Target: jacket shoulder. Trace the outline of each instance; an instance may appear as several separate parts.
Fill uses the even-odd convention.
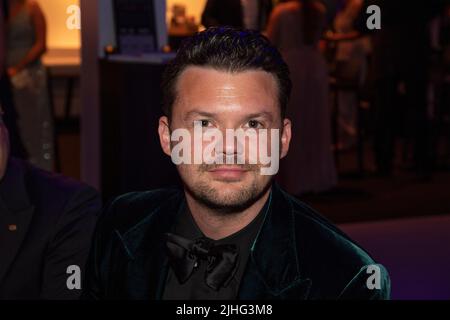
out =
[[[93,188],[83,183],[62,175],[49,172],[33,167],[28,167],[29,186],[32,183],[35,190],[40,190],[40,193],[53,197],[52,195],[57,194],[60,196],[60,199],[65,199],[70,198],[75,195],[82,193],[98,196],[98,192]]]
[[[316,246],[321,248],[323,253],[327,253],[323,256],[337,255],[348,258],[358,264],[370,264],[375,263],[372,257],[358,244],[334,224],[316,211],[304,203],[296,199],[291,199],[293,207],[294,218],[296,221],[296,226],[297,230],[296,234],[302,238],[306,238]]]
[[[26,162],[19,159],[15,159],[11,158],[8,165],[9,174],[16,179],[23,181],[24,189],[16,188],[25,192],[34,206],[44,210],[48,213],[53,212],[59,214],[64,211],[85,202],[92,202],[96,204],[98,210],[100,210],[101,202],[98,192],[93,188],[83,183],[79,182],[74,179],[58,174],[42,170]]]
[[[166,189],[159,189],[141,192],[135,192],[127,193],[116,198],[104,209],[101,219],[103,225],[107,225],[111,228],[123,233],[137,225],[141,222],[153,216],[160,208],[166,204],[176,203],[181,199],[182,195],[181,190],[174,188],[170,188]]]
[[[382,298],[388,297],[390,289],[389,277],[386,269],[372,258],[369,253],[336,226],[307,205],[296,199],[291,198],[293,210],[295,234],[301,269],[303,276],[311,279],[313,284],[311,291],[312,296],[319,296],[323,298],[361,298],[365,295],[378,295]],[[384,290],[369,290],[365,288],[366,280],[370,280],[372,270],[378,270]]]

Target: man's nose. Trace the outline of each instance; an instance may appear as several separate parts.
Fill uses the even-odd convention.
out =
[[[232,157],[241,156],[245,153],[244,147],[245,145],[245,141],[240,141],[239,137],[236,133],[235,129],[230,129],[227,135],[225,131],[223,134],[224,140],[224,147],[223,145],[224,150],[223,152],[227,157],[234,156]]]
[[[225,136],[224,152],[227,156],[230,155],[234,155],[237,153],[237,149],[235,145],[235,140],[234,135],[232,139],[228,138],[228,140]]]

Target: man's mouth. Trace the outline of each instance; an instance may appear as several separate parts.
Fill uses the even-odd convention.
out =
[[[207,171],[216,178],[228,180],[232,180],[241,179],[248,170],[242,167],[236,166],[222,166],[218,167],[215,167]]]

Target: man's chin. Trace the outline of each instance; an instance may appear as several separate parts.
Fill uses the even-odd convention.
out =
[[[227,180],[209,180],[208,182],[200,183],[194,187],[190,188],[186,185],[188,191],[193,198],[207,207],[223,214],[239,213],[251,206],[267,192],[271,185],[270,181],[264,186],[259,186],[253,181],[245,181],[231,182]]]
[[[247,199],[238,198],[231,196],[233,197],[227,197],[213,198],[203,197],[199,200],[207,207],[214,210],[218,213],[225,215],[235,214],[243,211],[252,205],[256,200],[251,198]]]
[[[242,190],[251,187],[251,185],[246,181],[241,179],[227,178],[222,178],[218,179],[210,179],[209,184],[212,189],[215,189],[220,192],[228,192],[226,191],[232,192],[236,190]]]

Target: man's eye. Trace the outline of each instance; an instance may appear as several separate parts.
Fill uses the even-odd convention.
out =
[[[211,124],[212,123],[208,120],[200,120],[202,128],[203,127],[209,127]]]
[[[251,120],[247,122],[246,127],[255,129],[259,129],[263,127],[263,126],[259,121],[255,120]]]

